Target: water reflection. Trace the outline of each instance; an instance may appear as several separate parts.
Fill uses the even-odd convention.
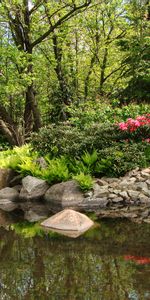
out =
[[[0,276],[0,299],[31,300],[59,299],[70,300],[78,299],[93,300],[137,300],[150,299],[150,263],[138,264],[134,259],[141,257],[149,259],[150,241],[149,242],[150,225],[137,225],[126,222],[112,222],[104,221],[100,227],[88,232],[82,237],[76,239],[76,240],[55,234],[46,234],[39,231],[38,225],[22,227],[19,232],[19,225],[14,226],[12,230],[7,230],[1,226],[0,231],[0,265],[1,269]],[[26,238],[27,227],[30,238]]]

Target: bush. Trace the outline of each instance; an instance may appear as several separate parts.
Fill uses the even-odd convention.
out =
[[[123,143],[117,145],[113,147],[106,148],[100,151],[99,150],[98,158],[98,162],[95,169],[95,175],[98,176],[106,176],[115,177],[123,176],[129,171],[138,167],[142,168],[147,167],[150,163],[150,145],[146,143]]]
[[[40,132],[32,134],[31,141],[33,148],[41,154],[39,155],[44,155],[48,154],[52,157],[55,157],[63,155],[68,156],[71,158],[77,157],[81,157],[85,151],[92,153],[94,149],[99,150],[113,145],[113,143],[120,140],[120,137],[125,133],[120,132],[119,128],[115,125],[107,123],[105,124],[94,124],[89,128],[80,129],[76,127],[70,126],[72,125],[61,124],[56,127],[54,124],[46,128],[41,128]]]
[[[116,104],[119,105],[120,101],[116,99],[111,102],[113,103],[110,103],[110,101],[104,99],[100,99],[102,100],[98,102],[91,101],[87,101],[83,103],[78,104],[74,103],[70,106],[66,107],[67,111],[70,115],[69,122],[73,125],[77,127],[82,129],[86,127],[91,127],[92,124],[97,123],[114,123],[124,121],[128,118],[132,117],[133,118],[146,113],[149,113],[150,107],[148,104],[133,104],[125,105],[121,107],[117,107]]]

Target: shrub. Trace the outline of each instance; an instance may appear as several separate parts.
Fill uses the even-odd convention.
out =
[[[98,176],[106,176],[115,177],[124,176],[126,172],[127,172],[138,167],[142,168],[147,167],[150,163],[150,145],[146,143],[123,143],[117,145],[113,147],[106,148],[98,152],[98,162],[95,169],[95,175]]]
[[[113,143],[120,140],[120,136],[125,134],[120,132],[117,126],[109,123],[104,124],[100,124],[96,123],[89,128],[80,129],[76,127],[70,126],[72,125],[61,124],[56,127],[54,124],[46,128],[41,128],[40,132],[32,134],[31,141],[33,148],[41,154],[39,155],[44,155],[48,154],[52,157],[60,156],[63,155],[68,156],[71,158],[77,157],[75,158],[81,157],[85,151],[92,153],[94,149],[99,150],[113,145]]]
[[[146,113],[149,113],[149,105],[147,104],[133,104],[125,105],[121,107],[116,107],[116,103],[119,105],[120,101],[116,99],[112,101],[112,105],[107,99],[107,102],[104,98],[103,100],[98,102],[91,101],[87,101],[83,103],[81,101],[81,103],[77,105],[76,103],[66,107],[67,111],[70,115],[69,122],[73,125],[79,128],[91,127],[92,124],[97,123],[114,123],[124,121],[128,118],[132,117],[133,118]]]
[[[150,114],[145,114],[147,115],[139,116],[135,119],[129,118],[126,122],[122,122],[118,124],[118,126],[121,132],[125,132],[124,133],[128,139],[136,141],[144,141],[150,142]]]

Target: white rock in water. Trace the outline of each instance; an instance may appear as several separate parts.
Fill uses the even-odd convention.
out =
[[[75,231],[83,233],[91,227],[93,226],[94,222],[85,215],[83,214],[70,209],[66,209],[62,211],[47,219],[43,222],[41,224],[42,226],[58,230],[67,231]]]

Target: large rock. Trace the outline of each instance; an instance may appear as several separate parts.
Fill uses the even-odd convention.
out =
[[[30,200],[37,200],[43,197],[49,187],[49,186],[45,180],[39,179],[35,177],[30,176],[26,176],[28,177],[23,178],[22,183],[22,188],[20,194],[20,199],[25,201]]]
[[[11,201],[17,201],[19,198],[19,194],[15,189],[8,187],[1,189],[0,192],[0,202],[2,198],[3,199],[7,199]]]
[[[9,186],[9,184],[12,179],[14,175],[14,171],[10,169],[0,169],[0,189],[4,188],[8,186]]]
[[[45,199],[52,212],[57,212],[65,208],[71,208],[77,210],[79,209],[79,203],[83,203],[82,202],[84,199],[84,197],[81,191],[80,190],[79,185],[73,180],[71,181],[69,181],[56,184],[49,188],[45,195],[44,199]]]
[[[40,224],[43,225],[41,226],[48,227],[54,229],[69,231],[75,231],[84,232],[90,228],[94,224],[92,220],[90,219],[85,215],[70,209],[66,209],[49,218]]]

